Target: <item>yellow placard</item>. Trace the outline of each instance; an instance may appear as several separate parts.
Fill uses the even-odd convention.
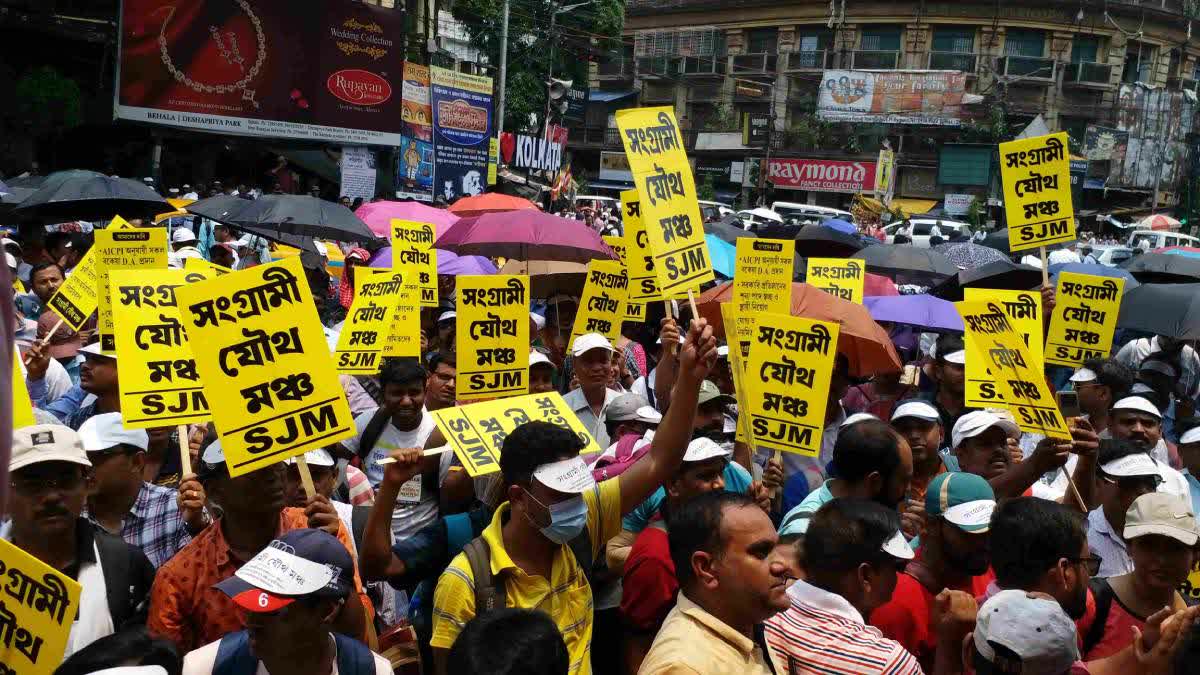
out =
[[[449,444],[471,477],[498,472],[501,448],[505,437],[517,427],[531,421],[542,421],[568,428],[579,436],[586,446],[581,453],[599,452],[600,448],[557,391],[545,394],[533,394],[437,410],[430,413]]]
[[[21,279],[13,277],[12,281],[13,289],[15,295],[23,295],[28,293],[28,292]]]
[[[739,410],[735,434],[735,441],[748,444],[751,442],[749,416],[740,412],[746,410],[745,403],[747,399],[747,392],[744,384],[745,380],[744,367],[745,357],[742,346],[735,340],[730,342],[727,338],[729,363],[734,384],[735,394]],[[741,320],[734,302],[726,302],[720,304],[723,323],[726,327],[726,333],[728,337],[734,333],[727,328],[730,326],[741,326]]]
[[[360,268],[355,271],[354,280],[357,288],[355,296],[339,335],[334,358],[337,372],[346,374],[371,375],[379,372],[384,349],[394,322],[394,317],[398,304],[398,297],[403,290],[404,276],[401,272],[383,268]]]
[[[618,236],[606,235],[601,237],[605,243],[609,245],[617,255],[620,262],[623,266],[627,265],[627,253],[625,243],[625,236]]]
[[[47,303],[47,307],[57,315],[77,332],[97,309],[99,284],[98,279],[97,259],[98,253],[97,248],[93,245]],[[133,227],[119,216],[113,219],[108,226],[109,230]]]
[[[195,270],[203,272],[211,272],[208,277],[223,275],[233,272],[234,270],[221,265],[216,264],[202,258],[192,257],[184,258],[183,269],[188,270]]]
[[[1183,583],[1179,586],[1178,591],[1187,602],[1193,603],[1200,598],[1200,560],[1196,560],[1193,564],[1192,568]]]
[[[816,287],[844,300],[859,304],[863,302],[865,282],[865,262],[859,259],[839,258],[808,258],[807,263],[806,283]]]
[[[109,293],[111,287],[110,276],[112,271],[130,269],[143,271],[167,269],[167,241],[165,228],[149,228],[113,229],[95,230],[96,274],[98,305],[98,328],[101,349],[104,354],[116,355],[116,348],[111,299]]]
[[[999,144],[1000,165],[1010,249],[1014,252],[1076,239],[1076,225],[1073,210],[1069,168],[1068,135],[1065,131],[1052,134]]]
[[[735,330],[730,332],[730,322],[724,322],[727,341],[732,344],[735,338],[745,347],[750,342],[753,331],[753,317],[761,313],[789,314],[794,260],[794,240],[738,238],[736,242],[736,266],[732,291],[732,301],[737,314],[742,320],[734,324]]]
[[[1006,314],[1028,349],[1034,369],[1041,370],[1044,364],[1042,339],[1044,335],[1040,292],[1030,291],[966,288],[964,292],[964,300],[970,302],[990,302]],[[965,369],[965,403],[967,407],[1002,407],[1006,405],[1002,391],[986,364],[975,360],[968,360]]]
[[[181,318],[175,291],[179,287],[209,278],[213,273],[194,270],[116,270],[109,275],[118,359],[118,377],[123,423],[130,428],[147,428],[199,422],[211,418],[208,401],[196,369],[196,363]]]
[[[526,393],[528,389],[530,340],[529,277],[525,275],[469,275],[457,277],[456,347],[458,356],[456,384],[456,396],[460,401],[486,398],[503,398]]]
[[[964,321],[967,364],[976,359],[991,371],[1007,405],[1021,430],[1054,438],[1069,439],[1070,433],[1045,380],[1042,368],[1035,364],[1021,337],[1003,309],[993,302],[963,302],[955,304]]]
[[[624,310],[623,321],[629,321],[637,323],[644,323],[646,320],[646,304],[642,303],[626,301],[623,305]]]
[[[437,235],[433,224],[397,219],[391,219],[392,267],[403,274],[407,284],[416,285],[420,291],[420,307],[438,307],[437,252],[432,248]]]
[[[629,280],[628,299],[632,302],[644,302],[662,299],[655,271],[654,258],[649,246],[648,238],[641,215],[638,190],[622,190],[621,195],[624,235],[624,263],[627,267]]]
[[[1045,347],[1045,362],[1056,365],[1078,367],[1091,358],[1105,358],[1110,352],[1125,283],[1125,279],[1066,272],[1059,273],[1056,291],[1056,303],[1051,319]]]
[[[221,438],[228,468],[232,477],[248,473],[315,448],[326,446],[357,433],[342,386],[341,388],[299,257],[279,261],[176,288],[180,311],[214,421]]]
[[[14,429],[33,425],[36,423],[23,369],[21,363],[21,355],[19,350],[14,347],[13,352],[14,357],[12,367],[12,425]]]
[[[0,573],[4,573],[7,584],[4,601],[0,603],[0,632],[5,637],[0,642],[0,672],[16,675],[51,675],[62,662],[71,629],[80,605],[81,587],[79,583],[7,541],[0,539]]]
[[[416,286],[405,283],[395,301],[396,307],[383,352],[384,357],[422,357],[420,339],[420,290]]]
[[[621,327],[625,314],[628,280],[624,269],[618,262],[609,260],[593,260],[588,263],[587,277],[574,323],[570,343],[583,334],[596,333],[603,335],[615,345],[620,336]]]
[[[839,331],[839,324],[783,314],[764,313],[758,316],[746,365],[747,408],[755,445],[816,457],[820,453],[829,390]]]
[[[714,279],[710,256],[705,240],[692,172],[672,106],[621,110],[616,113],[616,120],[640,200],[640,210],[654,262],[659,288],[668,297]]]

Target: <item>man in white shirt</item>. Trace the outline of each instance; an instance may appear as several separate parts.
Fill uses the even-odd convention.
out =
[[[170,267],[177,269],[183,268],[185,259],[190,258],[205,259],[197,247],[197,237],[188,227],[178,227],[171,233],[172,250],[168,256],[168,262]]]
[[[1125,520],[1128,509],[1139,496],[1157,491],[1162,481],[1155,462],[1147,453],[1128,441],[1110,439],[1102,441],[1099,453],[1100,466],[1097,475],[1097,497],[1100,505],[1089,514],[1087,520],[1087,543],[1093,555],[1101,559],[1097,577],[1119,576],[1133,571],[1133,562],[1122,534],[1125,528]]]
[[[1182,374],[1181,384],[1187,395],[1194,398],[1200,391],[1200,356],[1192,346],[1186,341],[1159,335],[1149,338],[1136,339],[1124,345],[1116,354],[1115,360],[1137,371],[1143,361],[1152,353],[1157,353],[1166,361],[1175,365]]]
[[[610,374],[611,356],[615,351],[608,339],[598,333],[588,333],[576,337],[571,346],[575,376],[580,386],[564,395],[564,400],[600,448],[607,448],[611,442],[605,427],[605,416],[608,405],[621,394],[607,387]]]

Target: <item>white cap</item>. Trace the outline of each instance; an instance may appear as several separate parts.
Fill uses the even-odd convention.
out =
[[[880,550],[896,558],[904,560],[911,560],[915,557],[915,553],[900,530],[897,530],[892,537],[885,541]]]
[[[1149,371],[1156,372],[1169,377],[1176,377],[1176,372],[1173,366],[1162,361],[1154,360],[1147,360],[1143,362],[1139,368],[1140,371]]]
[[[116,353],[108,354],[103,353],[102,351],[100,342],[93,342],[81,348],[79,352],[84,354],[103,357],[103,358],[116,359]]]
[[[331,454],[323,448],[319,448],[307,452],[303,455],[307,464],[313,466],[331,467],[337,465]],[[296,463],[296,457],[289,457],[282,463],[290,465]]]
[[[319,256],[327,259],[329,257],[327,245],[323,241],[313,239],[313,243],[314,247]]]
[[[188,243],[197,241],[196,235],[189,229],[185,227],[178,227],[172,232],[171,239],[172,243]]]
[[[299,556],[285,544],[277,540],[261,551],[253,558],[234,573],[236,577],[262,591],[290,598],[308,595],[324,588],[332,582],[339,573],[334,567]]]
[[[201,457],[202,461],[211,465],[221,464],[225,462],[225,457],[220,437],[204,448]]]
[[[1145,383],[1139,382],[1135,382],[1130,391],[1131,395],[1145,394],[1147,393],[1154,394],[1154,389]]]
[[[536,365],[543,364],[551,366],[551,369],[555,367],[552,361],[543,353],[537,350],[531,350],[529,358],[529,365],[531,368]]]
[[[1069,379],[1070,382],[1079,383],[1083,383],[1092,382],[1098,379],[1097,373],[1085,367],[1080,367]]]
[[[1157,464],[1147,453],[1137,452],[1111,461],[1100,466],[1101,471],[1109,476],[1118,477],[1155,476],[1160,474]]]
[[[56,424],[41,424],[13,429],[12,451],[9,468],[10,472],[38,463],[56,461],[75,463],[84,466],[92,466],[84,451],[77,433],[68,427]]]
[[[533,474],[534,478],[546,486],[559,492],[575,494],[580,494],[594,486],[595,482],[589,466],[582,457],[577,456],[572,458],[542,465],[536,468]]]
[[[1144,397],[1140,396],[1128,396],[1117,401],[1112,408],[1114,410],[1132,410],[1146,413],[1161,419],[1162,415],[1156,405]]]
[[[1160,492],[1145,494],[1137,497],[1127,512],[1123,536],[1127,541],[1144,535],[1160,535],[1174,539],[1189,547],[1194,546],[1200,537],[1189,499],[1175,495]]]
[[[1000,646],[1017,654],[1021,658],[1020,672],[1027,675],[1061,675],[1069,671],[1073,663],[1079,660],[1076,625],[1057,601],[1049,597],[1034,596],[1022,590],[1002,590],[990,598],[979,608],[973,639],[976,651],[991,664],[996,661],[995,646]]]
[[[939,413],[933,405],[925,401],[917,400],[911,400],[903,403],[896,407],[891,418],[892,422],[908,417],[920,419],[933,422],[940,422],[941,418]]]
[[[981,410],[971,412],[961,416],[954,425],[952,431],[952,448],[959,448],[965,440],[982,434],[992,427],[997,426],[1004,430],[1006,435],[1013,436],[1020,434],[1019,427],[1012,421],[990,411]]]
[[[966,354],[965,350],[956,350],[942,357],[944,361],[960,365],[965,364]]]
[[[15,256],[9,252],[5,251],[4,255],[8,267],[15,269],[19,266]]]
[[[15,246],[19,249],[23,249],[20,243],[17,241],[8,237],[0,238],[0,246],[6,247],[11,246]]]
[[[538,330],[542,330],[546,326],[546,321],[545,317],[541,315],[534,312],[530,312],[530,317],[533,322]]]
[[[860,412],[859,413],[855,413],[847,417],[841,424],[839,428],[846,428],[856,423],[871,420],[879,420],[874,414]]]
[[[1183,433],[1178,440],[1178,445],[1200,442],[1200,426],[1196,426]]]
[[[729,457],[731,452],[722,447],[714,441],[706,437],[694,438],[688,445],[683,460],[685,462],[700,462],[717,457]]]
[[[455,311],[452,310],[443,312],[438,318],[437,321],[439,323],[446,320],[455,319],[457,315]]]
[[[578,357],[593,349],[603,349],[611,352],[615,351],[610,342],[606,337],[597,333],[586,333],[576,338],[572,345],[572,352],[573,356]]]
[[[721,345],[717,347],[718,358],[728,358],[729,352],[729,345]]]
[[[101,452],[106,451],[118,445],[129,445],[144,451],[148,448],[148,433],[143,429],[133,429],[125,427],[120,413],[106,413],[95,415],[88,419],[80,426],[78,432],[84,452]]]

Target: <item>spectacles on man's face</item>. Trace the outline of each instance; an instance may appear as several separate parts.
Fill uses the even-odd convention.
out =
[[[1103,559],[1099,556],[1092,554],[1086,557],[1070,558],[1066,559],[1073,564],[1084,564],[1090,577],[1098,575]]]
[[[15,476],[10,479],[10,486],[14,491],[25,496],[31,496],[52,490],[72,491],[80,487],[84,481],[84,477],[80,471],[76,473],[45,477]]]

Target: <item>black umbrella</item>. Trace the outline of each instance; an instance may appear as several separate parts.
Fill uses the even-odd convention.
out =
[[[14,208],[14,215],[26,221],[54,223],[76,220],[106,222],[115,216],[131,219],[148,219],[157,214],[176,210],[155,191],[141,182],[124,178],[111,177],[93,171],[71,170],[48,175],[41,186]]]
[[[278,231],[273,228],[244,225],[237,222],[238,215],[254,202],[234,196],[221,194],[207,199],[197,201],[183,208],[188,212],[199,215],[237,230],[242,231],[288,246],[296,248],[306,253],[318,254],[312,236],[304,236]]]
[[[899,283],[914,283],[920,280],[938,280],[957,274],[959,269],[943,255],[929,249],[918,248],[910,245],[895,245],[881,244],[867,247],[856,253],[852,257],[864,260],[868,270],[888,276]],[[897,277],[906,279],[901,282]]]
[[[849,257],[865,247],[857,236],[844,233],[821,225],[811,224],[803,227],[795,237],[795,254],[802,257],[827,257],[842,258]]]
[[[984,246],[998,250],[1007,255],[1011,255],[1008,232],[1007,228],[1002,228],[988,234],[985,238],[978,243]]]
[[[1018,264],[1005,259],[990,262],[978,267],[959,271],[956,275],[949,277],[929,291],[930,295],[954,302],[963,300],[963,288],[974,288],[1028,290],[1040,286],[1042,282],[1042,270],[1031,266]]]
[[[728,214],[717,221],[704,223],[704,231],[732,244],[736,245],[736,239],[747,237],[757,239],[758,235],[743,228],[740,221],[735,214]]]
[[[242,227],[255,227],[281,234],[291,234],[344,242],[368,242],[376,238],[364,222],[347,208],[339,204],[309,196],[293,195],[266,195],[247,203],[246,207],[226,217],[232,219],[229,224]],[[204,201],[189,205],[188,211],[196,212],[195,208]]]
[[[1144,283],[1181,284],[1200,282],[1200,260],[1185,255],[1153,253],[1144,253],[1133,257],[1121,265],[1139,281]]]
[[[1151,283],[1142,285],[1127,292],[1122,298],[1117,327],[1179,339],[1200,339],[1200,283],[1175,283],[1159,284]]]
[[[30,177],[0,180],[0,215],[10,213],[20,203],[33,194],[45,179],[45,176],[32,176]]]

